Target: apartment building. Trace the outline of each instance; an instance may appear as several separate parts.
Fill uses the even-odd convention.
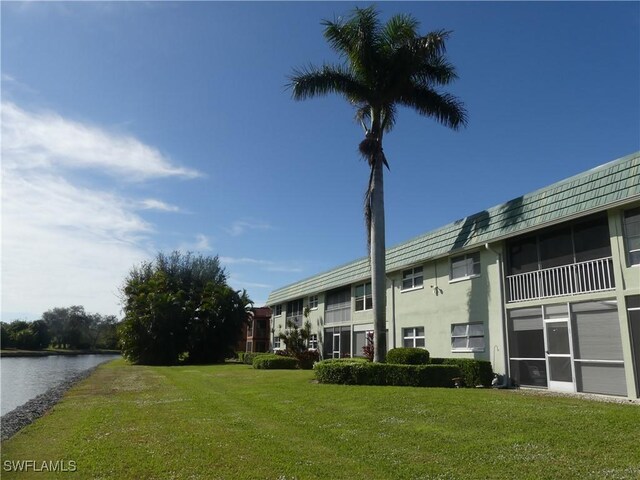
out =
[[[407,346],[427,348],[433,357],[475,358],[491,361],[495,372],[506,375],[513,384],[559,391],[594,393],[639,398],[640,392],[640,151],[465,218],[386,250],[387,287],[386,298],[388,348]],[[277,335],[289,321],[302,325],[304,308],[309,307],[313,334],[312,347],[319,348],[324,358],[361,356],[367,333],[373,329],[369,259],[363,258],[273,291],[267,300],[272,309],[273,347],[280,348]]]
[[[243,325],[241,337],[236,347],[236,351],[257,353],[269,351],[271,338],[270,331],[271,310],[267,307],[256,307],[251,309],[251,315],[249,315],[248,322]]]

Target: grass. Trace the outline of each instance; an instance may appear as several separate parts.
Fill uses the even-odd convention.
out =
[[[255,370],[246,365],[163,367],[130,366],[120,359],[99,367],[91,377],[74,387],[52,411],[2,445],[2,479],[50,478],[143,479],[548,479],[640,479],[640,449],[638,443],[640,408],[636,405],[611,404],[564,397],[539,396],[513,391],[324,385],[314,383],[312,371]],[[43,461],[72,460],[77,463],[77,473],[14,473],[5,471],[6,461],[27,460]]]

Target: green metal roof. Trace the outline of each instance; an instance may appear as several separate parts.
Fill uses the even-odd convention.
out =
[[[489,242],[497,241],[575,217],[590,214],[618,204],[640,200],[640,151],[499,205],[472,215],[388,249],[386,256],[386,271],[390,272]],[[365,257],[273,291],[266,302],[270,305],[365,280],[370,277],[369,260]]]

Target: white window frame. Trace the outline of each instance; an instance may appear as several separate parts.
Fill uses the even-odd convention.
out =
[[[451,324],[451,352],[484,352],[486,348],[486,330],[484,322],[472,322],[470,323],[463,323]],[[482,348],[478,347],[469,347],[469,340],[472,338],[483,338],[483,342],[484,346]],[[467,338],[466,347],[458,347],[454,348],[453,344],[454,338]],[[471,326],[477,326],[481,324],[483,333],[482,335],[469,335],[469,331]],[[454,335],[454,328],[460,326],[464,326],[465,330],[464,334],[460,334]]]
[[[274,334],[273,349],[273,350],[277,350],[281,349],[281,338],[276,334],[275,336]]]
[[[402,335],[403,339],[402,346],[407,347],[404,343],[408,340],[412,341],[412,346],[409,348],[419,348],[426,349],[426,345],[425,326],[417,326],[415,327],[408,327],[402,329]],[[417,345],[417,340],[422,340],[423,345],[421,346]],[[422,335],[418,335],[418,329],[422,329]]]
[[[640,215],[640,207],[627,210],[622,213],[623,228],[624,236],[624,243],[627,266],[636,268],[640,267],[640,262],[636,263],[632,263],[631,254],[640,252],[640,249],[631,249],[629,242],[630,235],[627,231],[628,227],[627,228],[626,214],[637,211]]]
[[[424,270],[423,266],[418,266],[413,268],[402,271],[401,288],[401,292],[407,292],[422,289],[424,288]],[[411,286],[405,288],[404,281],[411,281]],[[416,285],[417,282],[420,285]],[[419,282],[417,281],[419,278]]]
[[[463,254],[450,257],[449,266],[449,283],[453,283],[470,279],[478,277],[481,275],[481,260],[479,251],[472,252]],[[464,257],[464,259],[467,263],[467,270],[464,276],[457,277],[453,278],[453,261]],[[478,265],[478,273],[474,273],[474,269],[475,265]],[[473,258],[477,256],[477,261]]]
[[[278,317],[282,315],[282,304],[278,304],[273,306],[273,315],[274,317]]]
[[[371,282],[366,282],[368,283],[359,284],[355,286],[354,293],[354,309],[356,312],[367,311],[372,310],[372,287]],[[357,296],[357,291],[361,286],[364,290],[364,296]],[[358,308],[358,299],[362,299],[363,304],[363,308]],[[367,300],[370,300],[371,306],[367,309]],[[367,285],[370,293],[367,294]]]
[[[308,341],[308,349],[313,350],[317,350],[318,348],[318,335],[316,334],[311,334]]]
[[[308,297],[308,306],[310,310],[317,310],[318,308],[319,299],[318,295],[313,295]]]

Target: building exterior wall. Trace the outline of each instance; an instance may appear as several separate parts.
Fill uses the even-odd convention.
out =
[[[405,341],[426,348],[432,357],[471,358],[490,361],[496,373],[511,375],[510,318],[521,312],[538,312],[543,326],[549,326],[561,333],[566,326],[571,344],[571,382],[564,382],[563,388],[586,391],[590,388],[610,389],[609,393],[639,398],[640,339],[632,337],[634,327],[639,338],[638,309],[631,314],[628,305],[640,302],[640,265],[630,265],[624,224],[625,212],[640,207],[640,155],[635,154],[469,217],[388,250],[386,302],[388,348],[401,347]],[[317,335],[319,348],[329,356],[344,355],[360,356],[365,332],[373,329],[373,310],[356,311],[356,288],[366,282],[367,261],[362,259],[281,289],[271,295],[282,308],[281,315],[273,317],[273,336],[285,329],[287,302],[301,298],[305,307],[309,306],[309,296],[317,296],[317,307],[309,311],[312,333]],[[514,297],[508,284],[508,249],[513,239],[534,236],[540,239],[554,229],[570,227],[574,263],[560,263],[558,275],[564,275],[559,291],[539,293],[541,297],[554,295],[550,298]],[[349,288],[351,298],[349,319],[326,321],[327,293],[340,288]],[[598,242],[586,241],[588,249],[608,248],[602,222],[608,226],[611,252],[609,261],[604,254],[594,260],[581,260],[579,255],[592,250],[579,250],[576,238],[588,239],[590,230],[577,231],[581,225],[596,224]],[[598,269],[611,267],[613,271],[593,292],[580,294],[580,267],[587,262],[593,279],[603,275]],[[589,345],[597,350],[599,337],[604,349],[608,341],[616,359],[583,359],[578,356],[579,344]],[[461,278],[451,279],[452,258],[473,257],[473,270],[479,264],[479,270]],[[422,268],[422,284],[403,289],[403,272]],[[538,248],[539,259],[536,282],[549,282],[548,271],[556,272],[556,267],[545,267],[541,243]],[[541,367],[549,369],[560,360],[547,351]],[[546,315],[565,310],[566,323]],[[610,339],[601,328],[598,338],[592,335],[603,325],[611,329]],[[333,335],[342,342],[338,353],[332,343]],[[617,323],[613,325],[612,308],[617,310]],[[548,341],[545,327],[545,346]]]

